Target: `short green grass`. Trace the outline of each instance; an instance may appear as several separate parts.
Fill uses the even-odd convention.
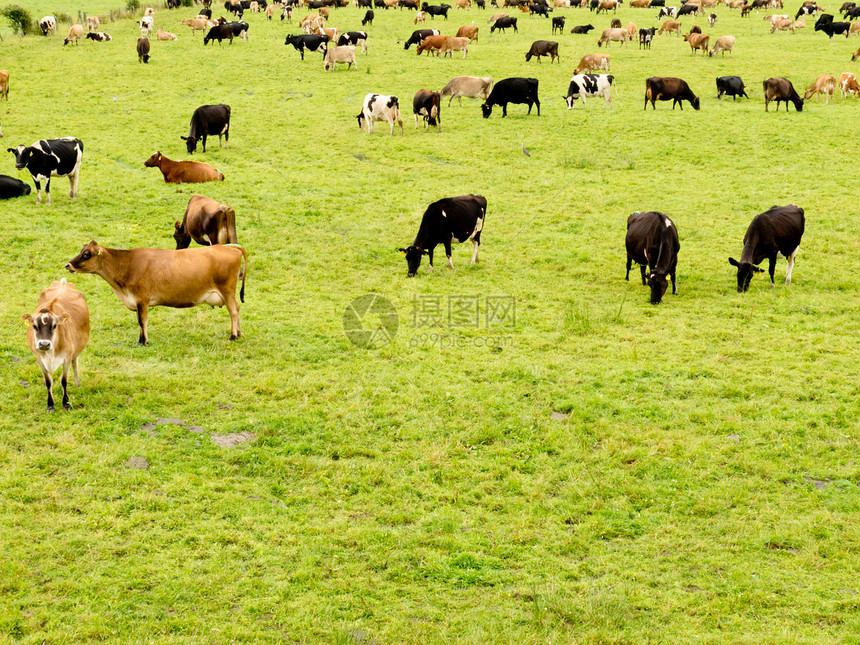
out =
[[[0,407],[0,627],[4,642],[87,642],[828,643],[856,642],[860,632],[858,504],[858,259],[856,98],[807,103],[806,110],[764,114],[761,80],[785,74],[801,92],[818,74],[859,70],[849,59],[860,39],[830,41],[810,28],[793,35],[769,35],[761,14],[747,18],[720,6],[714,35],[736,35],[735,56],[703,60],[675,36],[658,37],[651,51],[610,47],[620,95],[610,111],[595,101],[569,112],[561,99],[579,56],[598,51],[595,36],[560,35],[562,65],[524,63],[530,42],[551,37],[549,20],[520,16],[520,34],[489,34],[486,11],[455,12],[430,24],[450,33],[473,20],[482,30],[467,59],[433,59],[402,51],[414,13],[379,10],[359,70],[323,73],[319,54],[300,59],[282,40],[298,28],[250,14],[251,42],[204,46],[178,23],[196,10],[156,11],[156,24],[179,34],[178,42],[152,42],[152,63],[138,64],[134,21],[107,23],[112,43],[62,47],[62,36],[2,37],[0,67],[11,72],[10,101],[0,105],[5,147],[73,134],[86,144],[79,199],[69,201],[65,178],[53,180],[53,205],[37,207],[34,195],[1,204],[6,252],[0,279],[0,360],[5,367]],[[149,347],[136,348],[137,323],[98,276],[68,276],[62,267],[91,238],[109,247],[172,246],[172,225],[196,192],[232,203],[251,262],[239,341],[231,344],[225,309],[152,310]],[[40,289],[63,276],[87,296],[93,327],[71,413],[47,414],[41,376],[26,346],[20,315],[33,310]],[[489,204],[479,264],[468,268],[469,248],[455,247],[453,273],[438,248],[436,272],[409,279],[397,247],[410,243],[429,201],[467,192],[484,194]],[[748,294],[738,295],[728,255],[738,256],[748,221],[771,205],[795,202],[806,208],[807,229],[790,288],[756,277]],[[458,74],[539,77],[541,116],[516,106],[485,121],[475,100],[442,110],[443,133],[416,131],[408,105],[416,89],[439,87]],[[651,307],[646,287],[623,280],[625,218],[636,209],[665,211],[680,230],[679,293]],[[141,164],[155,149],[180,160],[192,109],[216,101],[233,106],[230,146],[195,155],[225,172],[224,183],[175,187]],[[394,342],[372,350],[353,346],[343,332],[343,312],[354,297],[380,293],[400,314]],[[354,117],[368,91],[396,94],[404,107],[406,136],[359,133]],[[681,75],[702,98],[702,110],[642,109],[646,76]],[[480,305],[515,303],[515,317],[430,327],[425,317]],[[108,13],[109,3],[32,0],[32,12]],[[736,72],[746,80],[751,100],[717,100],[713,77]],[[257,440],[231,449],[214,445],[212,434],[251,432]],[[624,8],[618,14],[624,24],[655,25],[656,11]],[[601,31],[611,18],[571,8],[566,27],[591,22]],[[334,10],[331,23],[356,30],[364,9]],[[7,154],[0,171],[30,181]],[[184,425],[146,426],[161,417],[179,418]],[[149,461],[144,471],[127,467],[131,456]]]

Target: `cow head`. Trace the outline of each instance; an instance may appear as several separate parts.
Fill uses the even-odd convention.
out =
[[[358,122],[359,129],[361,130],[363,129],[364,121],[365,117],[363,112],[362,112],[355,116]]]
[[[8,148],[7,151],[15,155],[15,161],[16,169],[20,170],[26,167],[27,160],[34,155],[34,151],[32,148],[20,145],[15,148]]]
[[[690,99],[691,106],[692,105],[695,110],[700,110],[700,101],[698,97],[694,96]]]
[[[102,263],[102,259],[103,249],[93,240],[82,248],[81,252],[67,263],[65,267],[70,273],[98,273]]]
[[[482,112],[484,118],[489,118],[491,114],[492,110],[492,105],[486,102],[481,105]]]
[[[738,292],[742,293],[747,291],[754,273],[761,273],[765,271],[757,267],[751,263],[747,262],[741,263],[730,257],[729,259],[729,263],[738,268],[737,277]]]
[[[173,235],[176,242],[176,250],[189,248],[191,237],[183,223],[176,221],[175,224],[175,231]]]
[[[159,150],[148,159],[144,163],[145,167],[155,167],[160,166],[162,155]]]
[[[43,308],[34,315],[28,314],[23,314],[22,319],[33,327],[35,346],[38,351],[47,352],[52,350],[55,342],[55,331],[58,326],[66,323],[69,319],[69,315],[65,314],[58,316]]]
[[[408,246],[410,247],[397,249],[398,251],[404,255],[407,261],[408,269],[408,276],[413,277],[415,276],[420,265],[422,255],[426,255],[428,250],[421,249],[413,245]]]
[[[190,137],[181,136],[180,138],[186,142],[187,152],[189,154],[193,154],[196,150],[198,138],[189,136]]]
[[[667,274],[654,272],[648,276],[648,282],[651,289],[651,304],[660,304],[661,301],[666,292],[668,285]]]

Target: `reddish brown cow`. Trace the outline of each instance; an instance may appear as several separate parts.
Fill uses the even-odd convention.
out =
[[[62,406],[66,411],[71,409],[67,392],[67,380],[70,366],[74,369],[75,386],[80,387],[78,367],[78,358],[87,344],[90,330],[88,310],[84,296],[72,285],[63,280],[53,283],[41,292],[36,311],[22,316],[27,326],[27,343],[35,357],[43,375],[48,394],[47,412],[55,412],[53,393],[53,375],[61,364],[63,368],[61,379],[63,394]]]
[[[229,204],[223,203],[202,195],[194,195],[190,199],[182,222],[176,221],[175,226],[174,238],[176,242],[176,249],[188,248],[192,239],[201,245],[205,246],[217,244],[238,244],[235,223],[235,213]]]
[[[442,46],[449,37],[444,35],[431,35],[424,39],[417,48],[417,54],[419,55],[426,50],[429,56],[434,50],[438,53]]]
[[[239,304],[234,296],[241,269],[242,285],[239,298],[244,302],[244,290],[248,269],[248,255],[243,247],[217,245],[178,250],[143,248],[124,250],[105,248],[93,241],[83,247],[80,253],[65,265],[71,273],[94,273],[105,279],[124,306],[137,313],[140,330],[138,345],[146,345],[148,341],[148,311],[150,306],[164,306],[182,308],[205,304],[212,306],[226,306],[231,318],[231,341],[239,337]]]
[[[147,167],[159,167],[166,183],[200,183],[210,181],[223,181],[225,176],[208,163],[192,161],[174,161],[164,156],[159,151],[154,154],[143,164]]]

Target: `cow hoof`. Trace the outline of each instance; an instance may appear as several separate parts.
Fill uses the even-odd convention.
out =
[[[67,404],[63,404],[63,409],[66,411],[71,411],[72,407],[70,404],[66,403]]]
[[[230,341],[234,341],[238,339],[239,337],[239,335],[232,335],[232,333],[228,340]]]
[[[53,406],[49,406],[48,408],[47,406],[47,412],[52,413],[56,412],[55,411],[55,409]]]
[[[142,347],[146,346],[148,342],[144,341],[140,341],[140,339],[135,345],[135,346]]]

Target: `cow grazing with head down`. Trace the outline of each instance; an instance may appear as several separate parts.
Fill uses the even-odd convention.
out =
[[[92,241],[65,265],[71,273],[90,273],[98,275],[106,281],[125,307],[136,312],[140,331],[137,345],[146,345],[148,341],[148,315],[150,306],[163,306],[183,308],[204,304],[227,307],[231,321],[230,341],[240,337],[239,318],[239,304],[235,296],[236,287],[241,271],[242,283],[239,299],[244,303],[244,290],[248,269],[248,255],[243,247],[217,245],[178,250],[143,248],[125,250],[106,248]]]
[[[703,55],[708,51],[710,35],[697,33],[690,33],[684,36],[684,40],[690,44],[691,48],[691,53],[695,56],[696,49],[701,50]]]
[[[0,175],[0,199],[7,199],[14,198],[30,194],[31,190],[30,186],[26,183],[16,178],[5,175]]]
[[[419,116],[423,117],[425,125],[425,131],[431,126],[437,126],[440,133],[441,131],[441,120],[440,116],[441,102],[441,93],[424,89],[420,89],[415,95],[413,99],[413,110],[415,118],[415,127],[418,128],[419,120]]]
[[[72,25],[69,30],[69,34],[64,40],[64,46],[72,42],[77,45],[79,41],[83,36],[84,32],[82,25]]]
[[[586,97],[593,97],[598,96],[604,99],[603,108],[607,106],[612,107],[611,90],[614,83],[614,76],[606,74],[577,74],[572,77],[569,86],[567,94],[565,98],[569,109],[573,109],[576,98],[581,98],[584,108],[586,105]]]
[[[450,270],[454,268],[451,257],[451,245],[454,240],[461,243],[471,240],[473,245],[472,266],[477,262],[480,239],[486,212],[487,200],[481,195],[469,194],[456,197],[445,198],[431,203],[423,214],[418,233],[410,246],[398,249],[406,258],[408,267],[408,277],[416,276],[423,255],[427,255],[429,260],[429,271],[433,271],[433,255],[435,247],[439,244],[444,244]]]
[[[62,405],[65,410],[71,410],[67,389],[69,369],[73,369],[76,387],[80,387],[78,359],[88,343],[90,329],[89,314],[84,295],[64,279],[54,282],[41,292],[34,314],[24,314],[22,317],[27,327],[27,343],[41,370],[47,391],[47,412],[55,412],[55,405],[53,395],[53,376],[57,369],[62,366],[61,382],[63,393]]]
[[[455,37],[462,37],[467,38],[471,41],[477,41],[478,39],[479,28],[474,25],[468,25],[466,26],[461,26],[456,33]]]
[[[154,20],[152,16],[145,16],[140,19],[139,24],[139,29],[142,37],[150,37],[154,28]]]
[[[182,222],[176,221],[173,236],[176,242],[176,249],[188,248],[192,239],[201,245],[206,246],[218,244],[238,244],[235,222],[235,213],[228,203],[220,203],[215,200],[203,195],[193,195],[189,201]]]
[[[692,91],[683,79],[672,77],[651,77],[646,80],[646,89],[644,109],[647,109],[647,104],[649,100],[652,104],[652,109],[655,109],[655,102],[659,100],[664,101],[673,100],[672,107],[673,111],[677,103],[683,111],[683,100],[688,100],[695,110],[700,110],[700,100]]]
[[[733,47],[736,39],[732,36],[720,36],[715,42],[714,46],[709,53],[709,57],[713,57],[720,52],[724,57],[725,52],[728,51],[731,58],[733,51]]]
[[[56,33],[57,26],[56,17],[48,15],[43,17],[39,22],[39,26],[44,36]]]
[[[607,49],[612,41],[620,42],[623,46],[629,38],[629,34],[626,29],[618,27],[619,28],[613,28],[605,29],[597,43],[598,47],[602,47],[603,43],[606,43]]]
[[[442,97],[449,96],[449,108],[454,97],[458,98],[458,102],[462,107],[462,97],[473,98],[479,98],[485,100],[488,98],[494,81],[492,77],[482,77],[460,76],[452,79],[444,86],[440,92]]]
[[[404,134],[403,127],[403,122],[399,107],[399,100],[397,96],[382,95],[374,93],[368,93],[364,100],[361,112],[356,116],[360,130],[367,124],[367,134],[372,133],[374,121],[387,121],[390,125],[390,135],[393,135],[395,123],[399,124],[402,136]]]
[[[365,14],[364,18],[362,19],[361,23],[363,27],[368,25],[372,26],[372,23],[375,16],[373,9],[368,9]]]
[[[404,49],[407,51],[412,44],[419,45],[429,36],[440,35],[440,31],[437,29],[421,29],[419,30],[415,30],[407,40],[404,45]]]
[[[223,137],[227,148],[229,144],[229,130],[231,111],[230,106],[225,104],[205,105],[199,107],[193,112],[190,125],[189,136],[180,136],[186,143],[188,154],[194,154],[199,140],[202,144],[202,149],[205,154],[205,149],[207,136],[219,135],[219,148]]]
[[[491,114],[493,105],[502,105],[502,116],[507,117],[507,103],[528,104],[528,114],[530,114],[533,104],[537,106],[537,114],[540,115],[540,102],[538,96],[538,79],[532,78],[513,77],[501,80],[494,85],[486,102],[482,104],[483,117],[488,119]]]
[[[642,284],[651,286],[651,304],[659,304],[668,287],[667,275],[671,278],[673,289],[672,293],[677,295],[676,278],[677,255],[680,247],[677,229],[672,220],[661,212],[636,212],[629,216],[627,224],[626,245],[627,254],[626,275],[628,281],[633,261],[640,265]],[[646,266],[648,270],[646,283]]]
[[[148,63],[150,59],[150,41],[145,37],[140,37],[137,42],[137,46],[136,46],[139,62]]]
[[[525,55],[526,62],[530,61],[532,57],[536,57],[540,63],[541,61],[541,57],[549,55],[551,64],[554,60],[560,64],[560,57],[558,51],[558,42],[542,40],[538,40],[533,43],[530,49]]]
[[[807,90],[804,96],[804,101],[823,93],[825,97],[825,103],[829,103],[837,85],[837,80],[835,76],[831,75],[820,75]]]
[[[792,102],[799,113],[803,110],[803,100],[798,94],[790,81],[782,77],[767,78],[763,83],[763,87],[765,98],[765,108],[767,113],[770,101],[776,101],[777,105],[777,112],[779,109],[779,102],[784,101],[788,112],[788,103]]]
[[[860,85],[854,73],[847,72],[843,72],[840,77],[839,85],[842,98],[850,97],[852,94],[856,96],[860,97]],[[858,50],[856,57],[860,57],[860,50]]]
[[[323,59],[324,71],[327,72],[331,66],[332,69],[338,64],[346,63],[349,69],[351,65],[357,72],[357,64],[355,56],[355,46],[346,45],[340,46],[328,47]]]
[[[8,148],[7,151],[15,155],[16,168],[20,170],[26,168],[30,171],[37,189],[37,204],[41,204],[41,181],[45,181],[46,203],[51,204],[50,191],[51,176],[68,176],[70,181],[70,198],[77,197],[78,182],[83,150],[83,145],[81,140],[71,137],[66,137],[60,139],[40,140],[29,146],[20,145],[15,148]]]
[[[737,268],[737,289],[739,293],[747,291],[753,274],[763,272],[757,265],[765,259],[769,259],[769,272],[771,287],[775,287],[774,276],[777,255],[787,258],[786,285],[790,285],[792,272],[805,226],[804,210],[795,204],[786,206],[774,206],[754,218],[748,228],[744,237],[744,244],[740,261],[730,257],[728,262]]]
[[[574,72],[575,75],[587,71],[601,70],[610,71],[610,55],[604,54],[589,54],[582,57]]]
[[[210,181],[223,181],[225,176],[208,163],[192,161],[174,161],[164,156],[158,151],[143,163],[147,167],[158,167],[163,175],[165,183],[200,183]]]
[[[745,91],[745,86],[743,80],[737,76],[724,76],[716,78],[716,84],[718,92],[718,99],[724,94],[733,96],[733,102],[738,96],[742,96],[749,98]]]
[[[517,27],[517,23],[518,19],[514,17],[502,17],[497,20],[492,24],[491,29],[491,33],[498,29],[499,31],[504,32],[508,28],[513,28],[514,32],[518,32]]]

